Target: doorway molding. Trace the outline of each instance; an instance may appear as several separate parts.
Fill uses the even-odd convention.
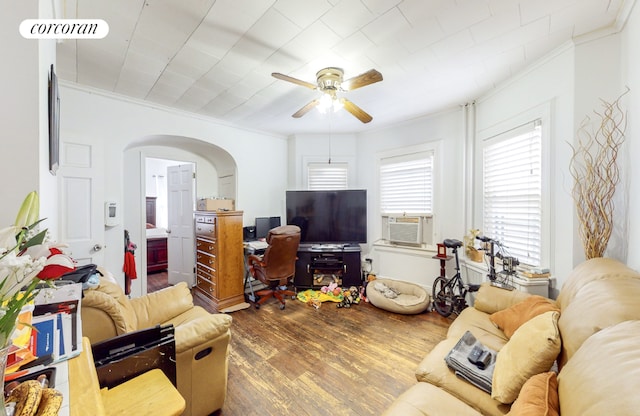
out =
[[[171,135],[151,135],[132,140],[123,151],[124,177],[123,182],[123,220],[124,228],[130,231],[131,240],[138,243],[136,259],[138,279],[132,281],[131,292],[132,297],[142,296],[147,293],[147,279],[146,266],[147,262],[146,237],[146,194],[145,159],[150,158],[169,159],[197,164],[203,160],[211,164],[217,172],[216,180],[220,183],[221,178],[232,185],[225,188],[229,195],[223,195],[237,200],[237,162],[228,151],[219,146],[201,139],[183,136]]]

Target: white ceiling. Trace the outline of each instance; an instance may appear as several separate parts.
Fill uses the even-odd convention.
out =
[[[67,40],[58,44],[57,65],[59,77],[67,81],[211,117],[248,128],[281,134],[321,132],[353,132],[380,127],[472,101],[561,44],[594,31],[620,28],[635,0],[63,0],[63,18],[92,18],[105,20],[109,25],[109,36],[100,40]],[[344,69],[346,79],[374,68],[383,74],[383,81],[346,93],[346,97],[373,116],[373,122],[364,124],[344,110],[323,116],[316,109],[296,120],[290,115],[318,96],[319,92],[273,78],[270,73],[278,72],[313,83],[318,69],[335,65]]]

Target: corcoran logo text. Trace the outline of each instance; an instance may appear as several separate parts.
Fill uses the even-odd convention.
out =
[[[19,29],[20,33],[24,38],[33,39],[102,39],[108,34],[109,28],[108,23],[101,19],[27,19],[21,22]]]

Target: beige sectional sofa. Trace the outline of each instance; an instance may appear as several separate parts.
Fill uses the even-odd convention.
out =
[[[511,307],[510,312],[532,295],[517,291],[508,291],[484,284],[478,293],[473,307],[466,308],[450,326],[446,338],[427,354],[416,370],[417,383],[395,400],[383,415],[452,415],[557,414],[550,410],[557,406],[561,416],[614,414],[619,416],[640,414],[640,397],[637,393],[640,379],[640,274],[617,261],[605,258],[590,259],[576,267],[567,278],[554,305],[560,312],[549,312],[531,319],[517,329],[510,338],[491,321],[492,314]],[[525,330],[535,322],[551,318],[558,335],[557,341],[547,333],[545,347],[558,356],[553,371],[526,377],[523,385],[513,382],[516,400],[495,400],[498,362],[494,373],[492,394],[487,393],[454,375],[445,362],[444,358],[468,329],[483,345],[498,352],[497,357],[504,365],[508,352],[511,356],[508,370],[513,370],[540,352],[532,335],[523,338]],[[545,409],[526,407],[532,404],[549,408]],[[550,403],[555,398],[560,404]]]

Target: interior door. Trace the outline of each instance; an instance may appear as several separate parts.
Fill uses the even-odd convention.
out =
[[[173,285],[184,280],[190,287],[194,284],[195,253],[193,213],[195,206],[195,196],[194,185],[195,181],[193,164],[182,164],[184,165],[171,166],[167,168],[168,220],[168,237],[167,241],[168,247],[168,282]]]
[[[60,167],[58,171],[60,227],[60,240],[68,244],[71,256],[81,265],[92,263],[100,265],[105,263],[103,250],[105,238],[104,229],[104,207],[103,203],[104,183],[100,174],[102,170],[100,164],[102,159],[96,156],[102,154],[102,144],[75,141],[61,143],[60,162]]]

